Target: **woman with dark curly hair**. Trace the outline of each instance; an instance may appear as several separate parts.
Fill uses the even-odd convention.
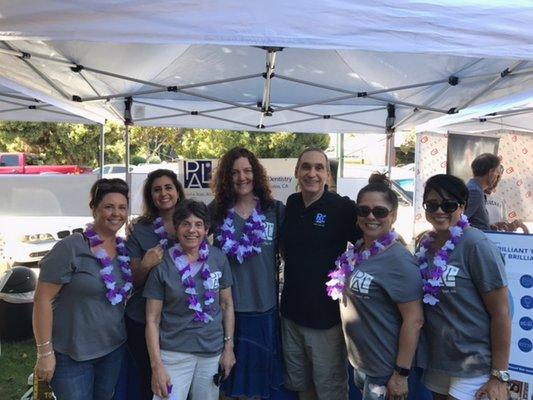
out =
[[[145,282],[151,270],[162,262],[165,250],[173,245],[176,240],[175,234],[176,230],[172,218],[178,204],[185,199],[184,190],[175,173],[167,169],[158,169],[149,173],[143,187],[143,214],[132,226],[126,243],[131,259],[135,288],[133,295],[129,300],[126,309],[126,324],[128,332],[128,347],[135,361],[139,374],[139,380],[142,400],[151,400],[153,396],[151,389],[151,368],[145,338],[145,318],[146,302],[142,295]]]
[[[237,147],[230,150],[221,158],[213,180],[214,201],[210,205],[213,221],[214,245],[218,247],[227,255],[230,262],[234,283],[232,288],[235,310],[235,353],[237,361],[230,376],[221,385],[226,396],[244,398],[270,398],[273,390],[278,390],[283,382],[283,373],[279,332],[279,321],[277,303],[277,245],[278,229],[283,216],[284,208],[282,203],[272,198],[265,169],[254,154],[245,148]]]

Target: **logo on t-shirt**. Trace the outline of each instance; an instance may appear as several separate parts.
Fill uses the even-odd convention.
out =
[[[368,294],[371,284],[374,278],[373,276],[367,273],[363,272],[359,270],[356,270],[350,279],[350,288],[354,293]]]
[[[216,272],[211,272],[210,277],[210,278],[205,281],[206,289],[211,290],[215,290],[219,289],[220,284],[219,283],[220,278],[222,277],[222,273],[219,271],[214,271]]]
[[[451,289],[444,290],[453,292],[455,291],[456,281],[456,277],[460,269],[452,265],[447,265],[445,270],[442,276],[441,281],[442,286],[446,288],[450,288]]]
[[[326,219],[327,215],[325,215],[327,214],[317,213],[315,217],[315,220],[314,225],[324,227],[326,222]]]
[[[274,230],[274,224],[270,222],[266,222],[266,239],[267,241],[271,241],[273,240]]]

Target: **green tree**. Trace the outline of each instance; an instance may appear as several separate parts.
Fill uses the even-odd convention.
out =
[[[90,125],[59,123],[9,122],[1,122],[0,127],[0,151],[35,153],[39,155],[48,163],[61,164],[77,164],[96,167],[99,153],[99,137],[101,129],[99,125]],[[106,129],[106,143],[110,143],[106,147],[106,162],[120,162],[124,152],[123,127],[116,124],[109,124]],[[122,140],[122,145],[116,144]]]
[[[329,146],[329,136],[325,134],[317,134],[277,132],[276,133],[182,128],[149,127],[132,127],[130,131],[130,148],[131,160],[137,162],[159,160],[170,160],[178,157],[191,158],[219,158],[229,149],[236,146],[246,147],[262,158],[283,158],[296,157],[305,147],[314,146],[325,149]],[[41,155],[47,163],[68,164],[77,164],[97,167],[99,158],[99,137],[101,129],[100,125],[90,125],[58,123],[10,122],[0,122],[0,151],[27,152]],[[115,123],[107,123],[105,138],[105,163],[123,163],[125,151],[125,126]]]
[[[282,158],[295,157],[305,148],[309,146],[315,146],[325,150],[329,145],[329,136],[325,134],[292,133],[284,132],[271,133],[263,132],[233,131],[201,129],[185,130],[180,137],[182,141],[177,148],[177,152],[184,158],[219,158],[227,151],[236,146],[242,146],[247,148],[259,157],[266,158]]]
[[[413,130],[405,135],[404,143],[400,146],[399,151],[396,152],[396,161],[398,165],[403,165],[415,162],[414,161],[415,155],[416,134]]]

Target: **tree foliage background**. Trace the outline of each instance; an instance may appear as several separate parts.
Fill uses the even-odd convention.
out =
[[[319,134],[277,132],[273,133],[201,129],[149,127],[132,127],[130,134],[131,163],[168,161],[179,157],[188,158],[218,158],[231,148],[237,146],[246,147],[262,158],[282,158],[295,157],[305,148],[312,145],[325,150],[329,145],[329,134]],[[39,154],[49,163],[66,164],[77,164],[95,167],[98,163],[100,126],[62,123],[0,122],[0,152],[25,152]],[[124,153],[124,126],[108,122],[105,131],[105,163],[123,163]]]

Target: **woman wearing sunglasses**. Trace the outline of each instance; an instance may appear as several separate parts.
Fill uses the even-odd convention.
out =
[[[34,300],[33,326],[37,348],[37,359],[36,372],[39,378],[49,381],[58,400],[111,400],[123,360],[126,337],[126,331],[123,317],[126,300],[132,287],[132,274],[129,264],[129,257],[123,241],[117,234],[126,221],[128,209],[128,185],[120,179],[100,179],[91,187],[89,204],[95,221],[82,233],[75,233],[58,242],[40,263],[40,274]]]
[[[398,240],[398,235],[392,228],[398,210],[398,197],[391,189],[389,180],[383,174],[373,174],[369,180],[369,184],[359,191],[357,199],[358,213],[357,222],[363,233],[363,238],[339,257],[336,263],[337,268],[330,273],[331,280],[327,284],[328,294],[334,299],[340,299],[341,318],[350,362],[355,368],[354,379],[356,384],[362,391],[364,400],[406,399],[408,392],[407,380],[417,346],[420,330],[423,324],[422,297],[422,283],[415,260],[411,254]]]
[[[497,247],[478,229],[471,227],[464,212],[468,198],[468,188],[461,179],[451,175],[440,174],[432,177],[426,182],[423,198],[426,217],[434,229],[424,237],[416,254],[424,284],[424,295],[425,331],[428,341],[428,358],[423,380],[427,387],[434,392],[435,400],[448,399],[466,400],[486,398],[493,400],[507,400],[508,365],[511,327],[509,314],[508,293],[503,259]]]
[[[135,289],[126,307],[126,323],[128,334],[128,340],[127,344],[135,362],[139,375],[140,400],[150,400],[154,397],[151,388],[151,368],[145,338],[145,324],[146,302],[142,295],[144,284],[151,270],[161,262],[165,251],[175,243],[175,228],[172,218],[178,204],[185,199],[184,190],[175,173],[167,169],[158,169],[148,174],[143,187],[143,212],[141,216],[132,226],[126,243],[131,259],[132,268],[134,277]]]

